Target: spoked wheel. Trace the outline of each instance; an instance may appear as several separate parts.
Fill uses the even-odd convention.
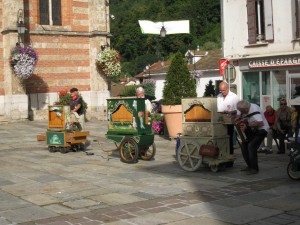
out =
[[[179,164],[182,168],[183,169],[187,171],[195,171],[199,168],[201,164],[202,158],[199,153],[199,144],[193,141],[188,141],[190,142],[182,142],[178,149],[177,160]]]
[[[139,154],[141,159],[149,161],[149,160],[153,159],[154,155],[155,157],[156,151],[156,146],[154,142],[152,145],[144,149],[142,149],[140,150],[140,154]]]
[[[120,152],[121,160],[126,163],[133,163],[137,162],[138,154],[138,146],[136,142],[136,141],[131,138],[125,138],[121,143],[119,148],[120,150]]]
[[[287,172],[289,177],[293,180],[299,180],[300,178],[300,170],[299,165],[295,165],[294,163],[290,162],[287,167]]]

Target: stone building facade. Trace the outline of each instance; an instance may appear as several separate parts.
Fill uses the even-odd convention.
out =
[[[109,10],[109,0],[4,0],[0,0],[0,54],[2,55],[0,63],[0,121],[12,121],[32,119],[47,119],[47,107],[58,100],[58,90],[68,90],[73,87],[77,87],[88,105],[87,117],[100,119],[105,116],[106,100],[110,95],[105,75],[98,71],[95,63],[96,57],[101,45],[106,46],[110,43]],[[23,13],[26,31],[22,45],[29,45],[37,51],[39,59],[33,74],[28,80],[21,80],[16,77],[11,68],[9,62],[11,51],[18,41],[17,24],[18,11]]]

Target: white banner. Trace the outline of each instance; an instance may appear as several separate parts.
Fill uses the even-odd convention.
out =
[[[140,20],[138,21],[141,28],[141,30],[143,34],[160,34],[160,31],[163,25],[166,30],[166,34],[168,35],[169,34],[186,33],[190,33],[190,31],[189,20],[168,21],[164,22],[154,22],[147,20]]]

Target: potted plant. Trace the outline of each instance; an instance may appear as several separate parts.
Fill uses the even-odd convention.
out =
[[[163,91],[162,108],[162,113],[164,114],[165,122],[169,136],[172,137],[176,137],[177,133],[182,133],[182,112],[181,99],[189,97],[197,97],[196,86],[195,82],[188,69],[187,64],[182,54],[177,52],[171,62],[169,69],[167,73],[164,87]]]

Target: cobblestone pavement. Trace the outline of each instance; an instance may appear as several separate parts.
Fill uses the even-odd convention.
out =
[[[239,170],[244,166],[239,148],[234,151],[237,157],[233,167],[213,174],[208,168],[201,168],[196,172],[186,172],[180,168],[174,158],[175,140],[170,140],[159,136],[155,137],[157,152],[154,160],[150,161],[139,160],[137,164],[126,164],[121,162],[117,152],[110,155],[108,160],[104,151],[100,150],[98,142],[103,142],[105,150],[115,148],[114,143],[106,139],[107,123],[103,121],[91,121],[86,124],[90,134],[91,144],[87,150],[95,155],[88,155],[83,152],[70,152],[66,154],[48,152],[46,142],[36,142],[36,135],[45,132],[47,128],[47,121],[27,121],[0,125],[0,225],[16,224],[27,225],[89,225],[108,224],[112,225],[145,224],[153,225],[158,224],[186,225],[195,224],[244,224],[251,225],[300,224],[300,182],[293,181],[287,176],[286,169],[289,160],[287,155],[266,154],[259,154],[260,173],[253,175],[247,175]]]

